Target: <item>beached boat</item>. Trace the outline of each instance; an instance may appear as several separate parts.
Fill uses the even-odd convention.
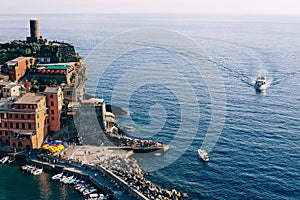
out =
[[[43,168],[37,168],[32,174],[36,176],[37,175],[41,174],[43,172]]]
[[[256,80],[255,84],[254,85],[255,90],[260,91],[265,91],[267,89],[268,85],[265,77],[258,77]]]
[[[9,156],[7,156],[3,157],[0,161],[0,164],[3,164],[7,162],[9,158]]]
[[[198,152],[199,157],[203,160],[203,161],[208,162],[209,160],[208,154],[205,150],[199,149]]]

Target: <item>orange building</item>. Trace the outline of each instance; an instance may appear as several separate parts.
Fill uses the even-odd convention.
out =
[[[49,130],[52,131],[56,132],[60,131],[60,120],[63,102],[63,96],[62,89],[59,87],[47,87],[44,92],[46,96],[47,107],[50,109],[48,109],[49,119]]]
[[[11,148],[18,148],[25,149],[37,148],[41,146],[47,133],[48,128],[47,119],[47,115],[46,98],[44,95],[31,93],[27,93],[16,101],[5,101],[0,103],[0,130],[1,136],[0,140],[2,144],[7,145]]]
[[[8,75],[10,80],[13,81],[18,81],[25,76],[26,73],[28,69],[32,67],[35,64],[36,60],[35,58],[31,57],[19,57],[5,63],[2,67],[1,72],[2,74],[6,74]]]

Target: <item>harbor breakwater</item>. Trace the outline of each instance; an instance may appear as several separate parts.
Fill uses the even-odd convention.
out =
[[[47,155],[39,153],[35,156],[28,157],[28,162],[59,172],[63,171],[69,174],[75,174],[78,176],[86,177],[101,190],[110,195],[114,199],[158,199],[165,200],[170,199],[179,200],[187,198],[187,194],[183,194],[173,189],[171,190],[167,190],[162,188],[148,180],[144,177],[145,173],[142,168],[135,159],[128,157],[134,152],[130,151],[116,150],[111,147],[79,146],[71,146],[59,154],[53,155]]]

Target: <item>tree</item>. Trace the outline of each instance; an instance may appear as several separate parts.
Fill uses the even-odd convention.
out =
[[[25,53],[25,55],[30,55],[31,53],[31,49],[30,48],[26,48]]]

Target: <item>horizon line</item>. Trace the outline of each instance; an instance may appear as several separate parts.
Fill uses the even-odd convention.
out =
[[[47,13],[43,12],[44,13],[0,13],[0,15],[41,15],[58,14],[63,15],[82,14],[136,14],[140,15],[155,14],[162,14],[166,15],[170,14],[171,15],[223,15],[242,16],[289,16],[299,16],[300,18],[300,14],[296,13],[226,13],[228,12],[222,13],[208,13],[202,12],[204,13],[188,12],[67,12],[69,13],[63,12],[51,12]]]

